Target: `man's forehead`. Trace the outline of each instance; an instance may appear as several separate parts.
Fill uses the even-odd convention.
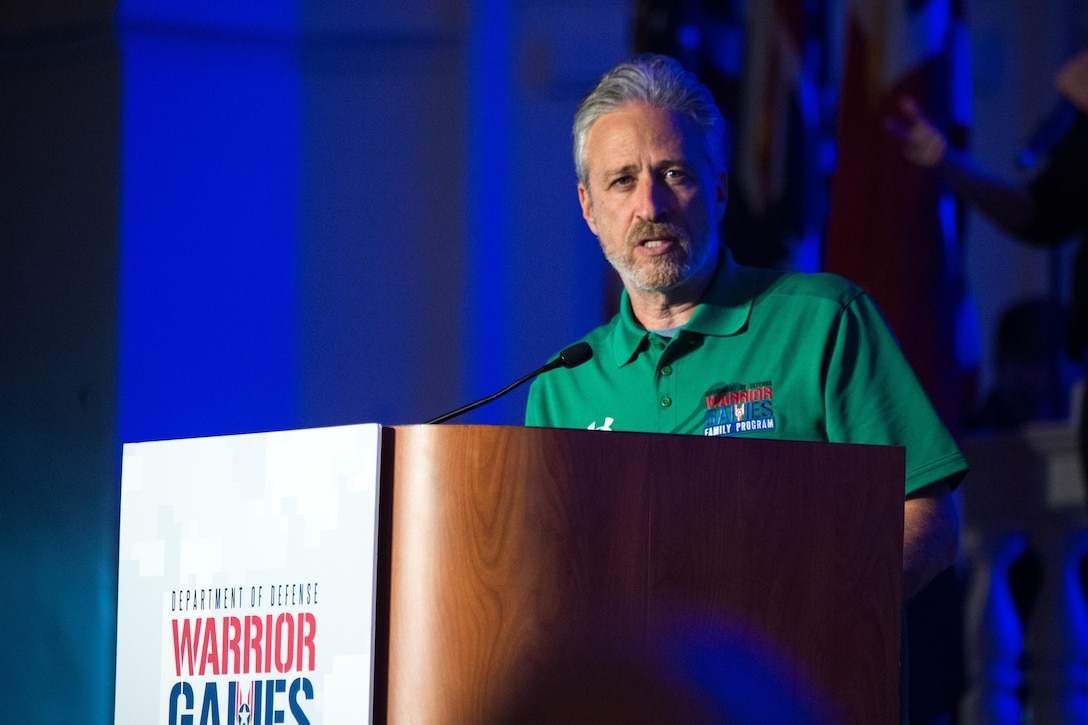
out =
[[[681,113],[635,101],[623,105],[614,110],[600,116],[588,130],[584,151],[584,155],[589,173],[607,173],[612,167],[621,168],[640,166],[652,151],[661,156],[653,161],[692,161],[703,156],[703,140],[694,121]]]
[[[690,134],[696,131],[694,122],[685,115],[673,110],[650,105],[640,101],[630,101],[602,115],[589,127],[588,136],[590,140],[596,135],[619,128],[651,129],[659,133],[670,135],[681,135]]]

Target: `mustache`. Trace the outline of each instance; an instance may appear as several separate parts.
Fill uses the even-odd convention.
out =
[[[680,242],[685,248],[688,243],[687,234],[682,228],[670,222],[656,222],[643,220],[638,222],[635,226],[631,228],[627,236],[628,245],[636,245],[645,240],[652,239],[669,239]]]

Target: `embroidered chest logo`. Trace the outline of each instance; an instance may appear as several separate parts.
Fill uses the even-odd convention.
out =
[[[728,436],[755,431],[776,430],[772,382],[766,381],[746,384],[731,384],[709,391],[705,394],[706,416],[704,426],[704,436]]]

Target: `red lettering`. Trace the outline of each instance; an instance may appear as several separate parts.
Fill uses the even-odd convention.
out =
[[[210,663],[212,670],[212,675],[219,675],[219,662],[217,642],[214,618],[209,618],[205,621],[204,632],[204,636],[202,640],[199,675],[204,676],[206,672],[206,666]]]
[[[294,617],[287,613],[281,613],[276,622],[275,663],[278,673],[286,673],[292,670],[294,662],[295,628]]]
[[[312,613],[306,612],[299,615],[297,631],[298,636],[297,657],[297,665],[300,670],[315,671],[315,652],[314,639],[316,631],[316,618]]]
[[[242,653],[241,648],[242,628],[241,621],[236,617],[224,617],[222,621],[222,642],[221,646],[222,656],[222,663],[221,674],[239,674],[242,670]]]
[[[250,673],[251,654],[254,664],[254,672],[259,673],[263,672],[262,665],[262,619],[258,616],[245,616],[245,633],[243,673]]]
[[[195,654],[194,648],[195,640],[199,640],[202,623],[200,619],[196,619],[195,636],[191,628],[192,620],[183,620],[180,638],[179,637],[179,620],[174,619],[172,623],[176,671],[178,677],[182,677],[182,660],[188,658],[188,676],[194,676]]]
[[[272,648],[273,626],[273,614],[267,614],[265,622],[264,672],[271,672]]]
[[[217,627],[216,617],[174,620],[172,624],[176,676],[213,676],[247,674],[251,672],[260,673],[303,671],[314,671],[316,666],[316,616],[309,612],[285,613],[240,617],[224,616]]]

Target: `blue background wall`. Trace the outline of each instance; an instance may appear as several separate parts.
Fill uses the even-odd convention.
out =
[[[243,10],[130,0],[119,8],[122,84],[120,433],[125,441],[364,421],[417,423],[494,390],[538,365],[601,318],[604,265],[576,213],[566,127],[578,94],[625,49],[623,33],[563,61],[579,74],[557,82],[554,58],[584,45],[562,35],[520,42],[531,11],[494,1],[465,5],[421,3],[408,13],[401,7],[278,7],[251,24]],[[464,422],[519,423],[525,391],[481,411]],[[591,7],[574,12],[573,22],[600,13]]]
[[[578,212],[569,147],[569,122],[577,102],[601,72],[628,54],[632,9],[609,2],[470,0],[191,2],[128,1],[115,8],[109,1],[23,6],[0,19],[0,567],[0,636],[9,654],[0,660],[0,704],[5,722],[112,722],[115,573],[120,445],[129,441],[374,421],[389,424],[416,423],[496,390],[536,366],[603,319],[607,269]],[[992,168],[1011,169],[1011,151],[1052,99],[1049,77],[1068,51],[1071,3],[969,2],[975,37],[975,148]],[[998,311],[1010,300],[1049,288],[1050,257],[1011,243],[982,222],[974,222],[967,259],[988,340]],[[462,419],[466,422],[518,424],[525,390]]]

